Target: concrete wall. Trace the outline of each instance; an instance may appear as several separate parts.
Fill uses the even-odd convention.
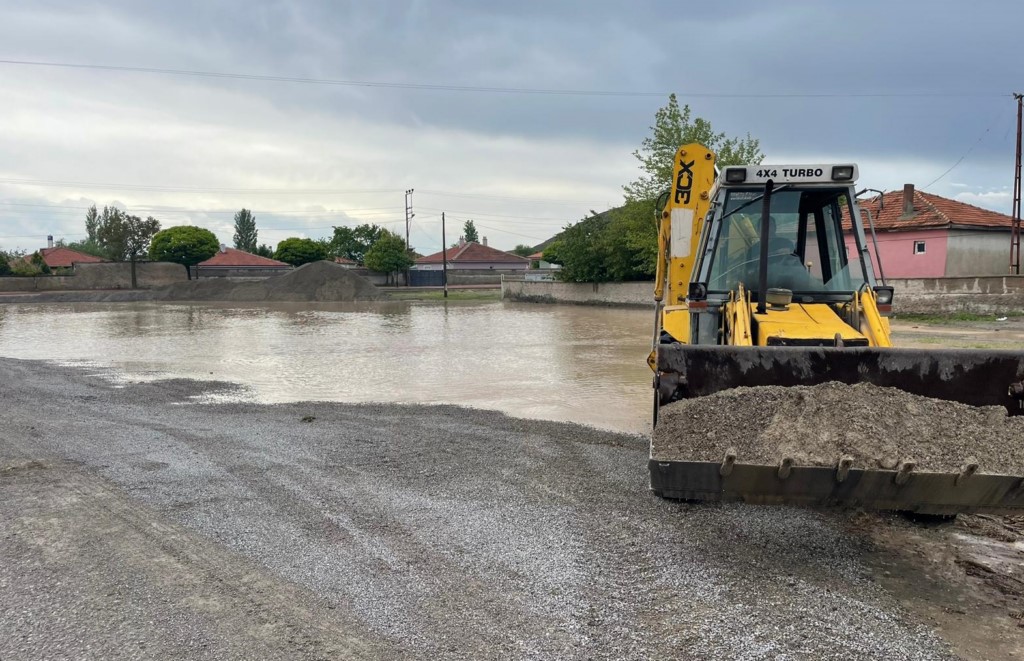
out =
[[[453,271],[468,272],[491,271],[511,273],[520,273],[529,268],[530,262],[525,260],[521,263],[515,262],[484,262],[462,263],[455,267],[450,261],[447,267],[450,275]],[[441,263],[430,263],[426,264],[415,264],[412,269],[421,270],[442,270],[443,267]]]
[[[877,236],[878,242],[878,250],[886,278],[937,278],[946,275],[948,243],[948,230],[941,229],[893,232],[879,232]],[[865,228],[868,248],[873,257],[873,263],[876,276],[879,274],[878,261],[868,228]],[[847,254],[852,257],[855,253],[854,238],[851,234],[846,237]],[[913,251],[915,241],[925,241],[925,253],[915,255]]]
[[[74,265],[73,275],[25,277],[0,277],[0,291],[14,292],[115,289],[127,289],[131,287],[130,263],[83,263]],[[179,264],[154,262],[136,264],[137,283],[140,288],[150,288],[162,286],[186,279],[187,275],[185,268]]]
[[[957,312],[968,312],[980,314],[1024,313],[1024,276],[990,276],[985,277],[930,278],[920,279],[891,279],[887,282],[894,287],[894,309],[895,313],[942,314]],[[577,283],[511,280],[502,282],[502,299],[529,302],[644,306],[653,304],[653,282],[603,283]]]
[[[593,283],[576,283],[549,281],[504,280],[501,285],[502,289],[502,299],[516,301],[546,303],[561,303],[603,305],[653,305],[653,282]]]
[[[945,275],[949,277],[958,276],[973,276],[1002,275],[1008,272],[1010,257],[1010,232],[1006,230],[993,230],[976,229],[972,230],[949,230]]]
[[[262,279],[288,273],[293,269],[289,268],[241,268],[207,267],[195,266],[193,269],[193,277],[206,278],[218,277],[235,278],[255,278]]]
[[[405,274],[401,272],[393,274],[390,280],[388,274],[376,272],[365,268],[360,267],[351,269],[351,272],[367,279],[373,284],[377,286],[405,286]]]
[[[1024,313],[1024,276],[988,276],[984,277],[964,277],[888,280],[895,290],[893,303],[895,312],[938,314],[957,312],[969,312],[979,314]]]

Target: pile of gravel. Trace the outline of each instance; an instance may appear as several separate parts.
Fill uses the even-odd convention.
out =
[[[318,261],[301,266],[286,274],[260,281],[239,282],[221,278],[196,280],[176,283],[153,292],[155,300],[191,301],[253,302],[264,301],[287,302],[325,302],[379,300],[387,296],[365,278],[340,265],[326,261]]]
[[[970,456],[977,460],[981,473],[1024,475],[1024,417],[1009,417],[1001,406],[978,407],[914,395],[901,390],[865,384],[850,385],[832,382],[813,386],[781,387],[740,387],[701,398],[686,400],[662,407],[652,441],[652,457],[667,460],[720,461],[728,448],[735,448],[739,463],[777,464],[783,457],[791,457],[796,465],[834,466],[844,454],[854,458],[854,467],[893,469],[901,460],[914,460],[919,471],[957,472]]]

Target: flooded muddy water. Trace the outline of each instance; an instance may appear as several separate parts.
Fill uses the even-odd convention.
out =
[[[0,306],[0,355],[7,357],[82,362],[112,369],[123,379],[136,380],[176,377],[229,381],[245,385],[249,397],[262,402],[314,400],[361,402],[449,403],[504,411],[516,416],[581,423],[628,432],[647,432],[650,424],[651,374],[644,360],[650,348],[651,312],[647,310],[489,302],[415,302],[241,305],[142,303],[16,304]],[[1012,319],[1008,323],[943,326],[896,321],[893,325],[895,344],[914,347],[1019,348],[1024,337],[1024,322]]]
[[[484,302],[442,303],[392,303],[235,305],[154,303],[9,305],[0,307],[0,355],[15,358],[83,362],[115,370],[123,379],[136,380],[175,377],[231,381],[245,385],[251,397],[261,402],[312,401],[446,403],[501,410],[516,416],[583,423],[628,432],[646,432],[650,423],[651,375],[645,361],[650,345],[650,313],[645,310]]]

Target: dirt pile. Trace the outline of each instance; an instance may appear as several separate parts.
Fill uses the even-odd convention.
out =
[[[900,390],[865,384],[849,385],[831,382],[815,386],[786,387],[740,387],[701,398],[673,403],[662,407],[652,443],[652,457],[673,460],[720,461],[729,447],[736,448],[737,462],[776,464],[784,457],[791,457],[796,465],[834,466],[842,455],[854,457],[854,467],[893,469],[901,460],[912,459],[920,471],[958,471],[969,456],[979,461],[979,472],[1002,474],[1024,474],[1024,417],[1009,417],[1002,407],[976,407],[914,395]]]
[[[325,261],[318,261],[301,266],[286,274],[259,281],[241,282],[221,278],[196,280],[177,283],[152,292],[156,300],[248,302],[271,301],[280,302],[297,301],[322,302],[375,300],[386,298],[386,294],[382,292],[365,278],[340,265]]]

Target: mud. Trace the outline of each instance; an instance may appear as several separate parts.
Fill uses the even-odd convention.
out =
[[[940,525],[929,525],[897,515],[852,513],[847,521],[850,534],[867,540],[869,552],[864,556],[876,581],[897,598],[910,613],[933,626],[945,638],[954,642],[957,656],[970,659],[1003,659],[1020,658],[1024,639],[1024,517],[1004,517],[981,515],[963,515]]]
[[[337,264],[325,261],[319,261],[303,265],[285,275],[258,281],[240,282],[223,279],[203,279],[176,283],[154,291],[154,300],[247,302],[264,301],[341,301],[376,300],[387,296],[366,279]]]
[[[737,462],[776,464],[784,457],[791,457],[796,465],[833,466],[841,456],[853,456],[854,467],[893,469],[900,461],[913,460],[921,471],[957,471],[972,457],[979,465],[979,472],[997,474],[1024,474],[1024,418],[1007,416],[1002,407],[976,407],[914,395],[900,390],[864,384],[850,385],[833,382],[816,386],[736,388],[707,397],[662,406],[652,445],[652,457],[669,460],[720,461],[729,447],[737,451]]]
[[[0,359],[0,559],[0,659],[156,659],[351,658],[396,659],[954,659],[948,643],[871,581],[862,539],[844,532],[843,518],[801,509],[731,506],[696,507],[658,499],[647,491],[646,439],[571,425],[519,419],[477,409],[379,404],[202,402],[226,386],[183,381],[114,385],[83,368]]]

